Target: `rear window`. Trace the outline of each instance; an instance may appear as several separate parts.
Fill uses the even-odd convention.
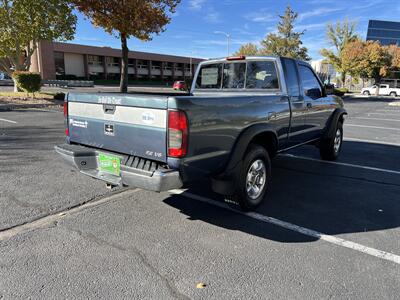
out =
[[[222,64],[211,64],[207,65],[203,65],[198,75],[198,77],[196,83],[196,88],[203,89],[220,89],[221,87],[222,68]]]
[[[247,73],[246,88],[249,89],[279,89],[279,84],[276,70],[274,62],[270,61],[253,61],[248,63],[247,69]]]
[[[243,62],[212,64],[207,64],[202,66],[199,72],[196,84],[197,89],[258,89],[279,89],[279,82],[276,70],[275,62],[271,61],[251,61],[247,62]]]

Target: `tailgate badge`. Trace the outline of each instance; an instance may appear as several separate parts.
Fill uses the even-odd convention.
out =
[[[106,135],[113,136],[115,135],[114,126],[113,124],[104,124],[104,134]]]
[[[153,113],[149,112],[146,112],[142,113],[142,122],[145,124],[149,125],[154,123],[155,119],[155,115]]]

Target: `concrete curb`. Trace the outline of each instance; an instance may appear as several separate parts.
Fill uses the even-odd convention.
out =
[[[61,107],[63,102],[61,102],[57,104],[0,104],[0,112],[9,111],[19,109],[39,108],[41,108]]]

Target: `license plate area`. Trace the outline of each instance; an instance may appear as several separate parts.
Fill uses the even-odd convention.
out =
[[[120,172],[120,168],[121,162],[119,157],[111,155],[100,153],[97,158],[98,162],[98,170],[105,173],[110,174],[117,176],[120,176],[121,170]]]

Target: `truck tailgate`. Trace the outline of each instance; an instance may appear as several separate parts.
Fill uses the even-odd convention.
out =
[[[84,94],[72,93],[68,95],[68,125],[70,142],[115,152],[146,158],[157,161],[166,162],[167,158],[167,106],[168,96],[164,95],[148,95],[134,94],[130,95],[110,94]]]

